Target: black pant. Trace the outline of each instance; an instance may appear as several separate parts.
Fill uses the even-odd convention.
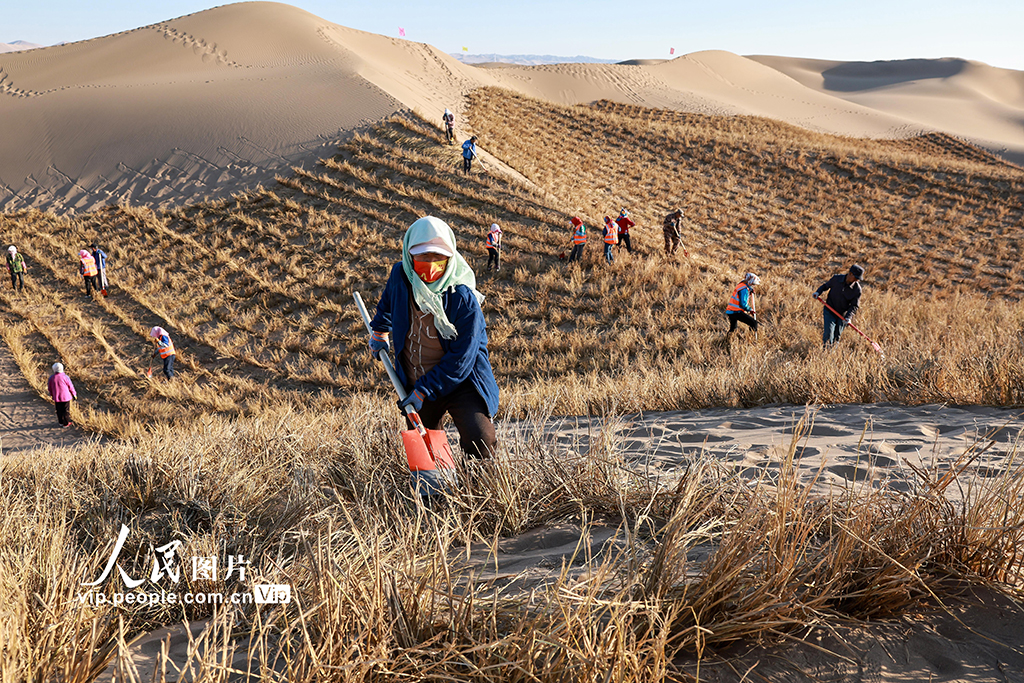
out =
[[[446,140],[449,145],[454,143],[455,137],[454,130],[452,126],[446,124]]]
[[[570,263],[581,259],[585,243],[583,244],[578,244],[574,245],[572,249],[568,260]]]
[[[64,401],[60,402],[55,402],[57,419],[61,426],[66,426],[70,423],[69,412],[70,401]]]
[[[464,173],[470,173],[471,169],[472,162],[472,158],[468,157],[463,157],[463,169]]]
[[[743,322],[756,332],[758,327],[758,321],[747,313],[742,311],[736,311],[734,312],[729,312],[726,314],[730,321],[730,333],[736,330],[739,322]]]
[[[633,252],[629,233],[624,233],[619,235],[619,248],[621,249],[624,244],[627,250],[631,255]]]
[[[451,416],[460,436],[460,446],[465,453],[476,458],[488,458],[497,451],[497,439],[495,429],[489,416],[486,403],[477,391],[470,380],[466,380],[447,395],[434,400],[425,401],[419,413],[426,429],[439,429],[443,417],[446,412]],[[407,424],[412,428],[412,424],[407,420]]]
[[[9,274],[11,275],[12,289],[15,289],[19,291],[23,291],[24,282],[23,277],[23,273],[19,272],[13,272],[13,271]]]
[[[85,290],[86,296],[90,294],[92,289],[93,290],[99,291],[100,288],[98,275],[91,276],[83,276],[85,283]]]
[[[174,375],[173,365],[175,354],[172,354],[167,357],[163,359],[163,372],[168,380],[172,379]]]
[[[487,266],[489,270],[493,262],[495,269],[500,269],[500,259],[499,250],[491,247],[487,247],[488,255],[488,262]]]

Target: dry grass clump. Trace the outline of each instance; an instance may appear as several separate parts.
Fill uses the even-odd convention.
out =
[[[331,414],[274,410],[254,418],[212,419],[196,431],[160,430],[128,440],[3,460],[1,501],[8,512],[0,526],[0,675],[5,680],[90,680],[111,662],[131,673],[125,641],[157,625],[210,617],[206,647],[194,647],[192,663],[199,681],[225,680],[229,665],[267,681],[360,681],[402,677],[429,680],[527,681],[693,680],[694,667],[733,641],[754,638],[773,640],[831,619],[872,619],[895,615],[928,597],[942,604],[958,580],[980,581],[1017,595],[1022,587],[1022,474],[1014,463],[1003,476],[974,483],[962,471],[986,446],[980,443],[940,478],[923,471],[910,493],[864,488],[820,500],[795,477],[799,424],[777,479],[745,480],[700,455],[666,479],[649,478],[644,463],[616,446],[614,418],[586,452],[559,445],[538,423],[506,426],[506,448],[490,466],[466,469],[447,506],[429,512],[410,498],[394,421],[378,401],[360,399]],[[248,583],[192,582],[185,571],[178,590],[246,591],[249,583],[287,583],[294,596],[290,605],[97,607],[77,602],[82,582],[99,574],[121,522],[132,529],[120,562],[131,576],[145,573],[150,545],[180,539],[180,556],[243,554],[252,562]],[[501,572],[501,564],[519,551],[515,535],[542,525],[568,525],[580,534],[576,549],[557,563],[514,575]],[[966,489],[958,503],[945,494],[950,486]],[[138,671],[136,680],[148,680],[154,672]]]

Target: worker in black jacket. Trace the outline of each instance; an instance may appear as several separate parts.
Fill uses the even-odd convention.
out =
[[[837,342],[845,326],[851,322],[852,317],[858,309],[860,297],[862,292],[860,282],[864,273],[864,268],[854,263],[847,274],[836,274],[812,293],[815,299],[819,299],[822,293],[827,290],[829,293],[825,302],[827,306],[823,307],[823,346],[827,347]],[[839,315],[830,311],[829,307],[835,310]]]

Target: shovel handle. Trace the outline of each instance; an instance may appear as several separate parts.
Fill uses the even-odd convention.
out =
[[[884,356],[880,346],[873,340],[860,330],[851,321],[848,325],[856,332],[870,343],[871,343],[874,349]],[[845,320],[845,317],[840,314],[823,300],[819,296],[815,296],[816,300],[837,316]]]
[[[401,402],[405,400],[409,394],[400,380],[394,368],[389,355],[385,350],[378,354]],[[359,292],[354,292],[353,295],[361,316],[368,331],[372,334],[371,319]],[[404,410],[409,419],[421,435],[425,434],[426,430],[419,415],[411,405],[407,405]]]

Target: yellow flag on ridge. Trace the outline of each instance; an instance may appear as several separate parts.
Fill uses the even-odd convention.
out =
[[[467,52],[468,52],[468,47],[464,46],[462,47],[462,51]]]

